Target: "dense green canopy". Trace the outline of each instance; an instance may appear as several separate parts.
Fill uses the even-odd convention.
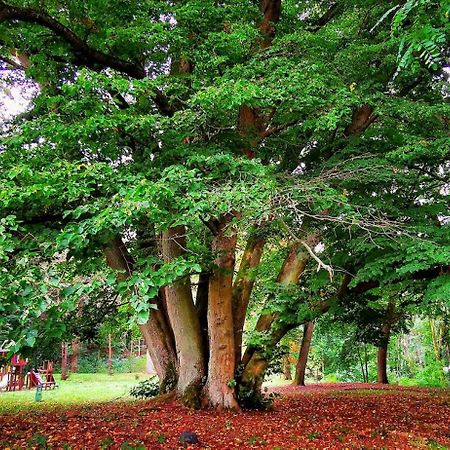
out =
[[[0,2],[0,54],[3,82],[15,90],[31,82],[39,88],[28,110],[3,126],[0,153],[0,304],[2,337],[13,339],[17,346],[32,345],[38,333],[64,334],[64,316],[86,298],[116,291],[129,301],[139,323],[146,323],[160,288],[215,271],[219,251],[211,244],[225,219],[229,235],[237,232],[239,258],[248,238],[257,235],[268,243],[259,268],[246,274],[257,280],[250,307],[272,315],[272,321],[294,326],[326,310],[343,296],[336,293],[340,285],[356,294],[370,292],[370,301],[384,307],[395,298],[433,309],[450,300],[448,177],[450,160],[448,86],[449,3],[445,0],[371,1],[198,1],[23,1]],[[283,286],[276,275],[292,246],[303,250],[309,265],[299,285]],[[120,277],[104,264],[104,249],[120,238],[126,245],[133,267]],[[186,248],[169,258],[157,243],[162,231],[184,229]]]

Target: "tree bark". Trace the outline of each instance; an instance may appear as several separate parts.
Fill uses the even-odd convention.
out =
[[[79,341],[76,339],[74,340],[73,340],[71,345],[72,349],[71,362],[71,372],[73,373],[77,373],[78,371],[78,359],[80,351],[80,345]]]
[[[215,223],[215,233],[212,243],[212,250],[215,255],[215,267],[209,281],[208,329],[210,349],[208,376],[204,391],[204,403],[219,409],[228,408],[239,410],[235,394],[234,386],[230,383],[234,379],[235,361],[235,355],[232,301],[232,284],[235,261],[235,251],[237,239],[236,231],[230,224],[232,216],[228,214]]]
[[[380,383],[385,384],[389,384],[387,373],[387,346],[383,345],[378,348],[377,357],[377,382]]]
[[[111,375],[112,375],[112,337],[110,333],[108,335],[108,374]]]
[[[262,43],[262,48],[267,48],[271,46],[273,39],[275,35],[275,27],[279,20],[281,15],[281,0],[261,0],[260,7],[263,17],[262,21],[260,25],[260,30],[263,35],[264,39]]]
[[[243,332],[248,305],[255,281],[254,277],[251,271],[259,265],[263,251],[265,241],[264,237],[253,234],[250,236],[242,257],[240,267],[233,285],[232,298],[234,326],[235,352],[235,360],[236,366],[240,363],[242,354],[242,346]]]
[[[177,391],[186,405],[193,407],[199,407],[202,379],[205,373],[205,364],[203,352],[203,343],[198,315],[192,298],[191,283],[189,277],[185,277],[164,288],[168,316],[174,333],[177,352],[177,357],[179,373]],[[164,261],[169,262],[185,254],[186,243],[185,238],[186,230],[182,225],[163,232],[161,240]]]
[[[150,320],[145,324],[139,326],[153,362],[157,375],[159,379],[162,392],[165,392],[167,387],[173,386],[177,378],[177,371],[175,347],[172,338],[169,326],[162,311],[160,310],[150,309]],[[103,250],[106,257],[107,265],[114,270],[121,271],[116,275],[119,281],[127,279],[132,273],[132,260],[125,246],[119,237],[110,242],[108,246]],[[155,299],[156,303],[161,307],[161,299]]]
[[[302,338],[298,361],[297,361],[295,377],[294,378],[293,384],[303,386],[305,385],[305,377],[308,357],[315,324],[314,325],[314,321],[310,321],[304,324],[303,336]]]
[[[374,109],[368,105],[364,105],[354,110],[352,118],[352,122],[346,128],[344,132],[345,136],[354,136],[359,134],[365,131],[378,117],[374,114]]]
[[[239,113],[238,130],[239,134],[243,140],[243,152],[248,158],[253,159],[255,155],[256,148],[259,143],[264,137],[264,132],[269,118],[263,116],[258,108],[254,108],[246,105],[242,105]],[[275,27],[279,20],[281,15],[281,0],[260,0],[260,4],[261,20],[259,26],[262,38],[258,44],[263,49],[270,47],[275,35]]]
[[[245,389],[250,390],[256,395],[260,392],[262,385],[265,372],[267,369],[270,361],[266,355],[267,352],[271,352],[280,341],[289,331],[297,326],[296,324],[283,324],[276,328],[270,330],[270,337],[264,349],[254,349],[249,360],[246,364],[240,380],[240,383]]]
[[[63,342],[61,348],[62,353],[61,356],[61,379],[63,380],[67,380],[68,378],[68,347],[66,342]]]
[[[378,383],[389,384],[387,373],[387,365],[388,349],[392,324],[394,313],[394,305],[391,301],[388,305],[386,313],[386,321],[382,328],[382,337],[380,345],[378,348],[377,357],[377,379]]]

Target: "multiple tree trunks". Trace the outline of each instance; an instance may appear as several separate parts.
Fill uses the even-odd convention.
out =
[[[179,374],[177,388],[178,394],[185,398],[186,403],[191,403],[192,399],[198,399],[202,381],[205,371],[204,348],[199,318],[193,301],[190,278],[185,277],[164,288],[166,306],[170,324],[174,334],[177,354],[177,363]],[[162,233],[161,242],[162,251],[165,262],[169,262],[183,255],[186,250],[185,229],[182,225],[170,229]]]
[[[277,282],[281,284],[297,284],[301,275],[305,269],[310,256],[308,252],[304,250],[298,244],[292,246],[277,277]],[[269,331],[278,317],[278,313],[272,312],[272,313],[263,314],[259,317],[254,331],[265,333]],[[242,364],[245,368],[250,361],[257,349],[250,346],[248,346],[242,358]],[[306,242],[313,247],[318,243],[318,235],[311,235],[307,237]],[[280,330],[285,329],[282,326]],[[275,334],[279,335],[280,331]]]
[[[257,268],[261,259],[264,247],[265,241],[264,237],[253,234],[249,238],[241,260],[240,266],[234,282],[232,294],[232,305],[233,309],[235,349],[235,360],[236,366],[240,363],[242,355],[242,343],[246,314],[248,306],[255,280],[252,270]]]
[[[255,330],[264,333],[268,335],[264,348],[257,348],[248,346],[242,358],[241,364],[243,368],[241,379],[242,384],[248,389],[258,391],[261,387],[265,371],[266,371],[270,362],[266,354],[274,348],[287,332],[294,328],[297,324],[287,324],[279,323],[274,326],[274,322],[278,319],[278,313],[274,312],[273,313],[263,314],[258,319]],[[298,245],[293,245],[290,250],[277,277],[277,281],[282,284],[297,284],[308,262],[310,254]],[[318,241],[318,235],[311,235],[305,240],[310,247],[314,247]]]
[[[171,331],[162,307],[161,299],[154,299],[155,303],[161,307],[156,310],[152,308],[150,311],[150,320],[145,324],[139,326],[154,364],[155,370],[160,380],[163,391],[166,382],[176,376],[176,371],[177,363],[174,344]],[[118,281],[124,281],[132,274],[133,266],[131,257],[129,253],[121,239],[117,238],[110,242],[108,246],[104,248],[104,252],[107,264],[113,270],[118,271],[117,275]]]
[[[164,288],[152,302],[158,305],[158,310],[151,308],[149,322],[140,326],[163,390],[170,380],[178,380],[177,391],[189,406],[198,406],[203,379],[207,375],[206,383],[203,389],[203,403],[219,408],[239,408],[232,382],[239,362],[243,368],[242,381],[258,390],[269,362],[263,349],[248,347],[242,358],[242,336],[247,309],[254,283],[252,272],[260,263],[265,241],[256,234],[250,236],[234,284],[233,279],[237,233],[231,223],[233,215],[229,214],[218,219],[212,224],[215,229],[211,247],[216,256],[213,272],[200,275],[195,305],[193,300],[190,277],[185,277]],[[50,16],[37,10],[7,5],[0,0],[0,20],[18,20],[42,25],[64,40],[72,50],[77,65],[99,69],[110,68],[137,79],[146,77],[145,68],[139,63],[126,61],[91,47],[70,29]],[[239,115],[238,132],[244,143],[241,151],[252,159],[260,142],[270,134],[267,129],[270,119],[260,110],[242,104]],[[257,44],[262,49],[270,47],[275,36],[276,26],[281,16],[281,0],[260,0],[261,19],[259,25],[262,38]],[[133,261],[126,247],[119,237],[110,242],[104,250],[108,266],[117,272],[117,281],[124,281],[133,274]],[[278,277],[280,284],[297,284],[310,256],[296,244],[291,248]],[[185,227],[174,227],[163,233],[160,240],[163,259],[168,262],[184,255],[185,247]],[[279,323],[278,313],[262,314],[257,323],[256,330],[268,334],[266,349],[272,349],[294,325]],[[370,106],[364,105],[355,111],[352,122],[344,131],[347,136],[361,133],[376,119]],[[161,91],[155,90],[153,99],[161,114],[171,116],[174,112]],[[191,62],[182,60],[172,66],[173,74],[190,73],[193,67]],[[323,26],[334,17],[338,6],[333,5],[315,26]],[[319,238],[312,235],[306,241],[312,249]],[[24,59],[19,61],[24,67],[29,63]]]
[[[235,228],[230,223],[233,217],[231,214],[223,217],[215,223],[215,233],[212,244],[212,250],[216,256],[214,268],[209,280],[209,294],[208,313],[209,357],[208,376],[204,391],[204,403],[220,409],[224,408],[239,409],[232,381],[235,375],[235,347],[233,317],[233,301],[232,292],[233,274],[235,263],[235,254],[237,239],[237,234]]]
[[[314,321],[309,321],[304,324],[303,336],[302,337],[298,360],[296,366],[296,371],[294,379],[293,384],[298,385],[305,386],[305,377],[308,357],[313,334],[315,323],[314,325]]]

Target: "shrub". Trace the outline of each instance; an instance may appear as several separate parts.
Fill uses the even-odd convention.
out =
[[[112,363],[112,371],[115,373],[122,373],[145,372],[146,366],[146,357],[138,357],[124,358],[120,357],[118,358],[113,358]],[[97,354],[86,354],[88,355],[81,356],[78,361],[78,373],[108,373],[108,363],[107,358],[103,357],[99,359]]]
[[[326,375],[325,374],[324,381],[327,383],[337,383],[338,381],[338,377],[336,373],[330,373]]]
[[[423,369],[416,376],[418,386],[433,387],[448,387],[448,381],[443,371],[442,365],[436,362],[432,361]]]
[[[245,409],[254,410],[269,410],[272,408],[274,400],[280,396],[280,394],[272,392],[267,394],[267,387],[262,391],[253,389],[249,387],[243,385],[239,385],[237,391],[238,402],[241,407]]]
[[[151,378],[140,382],[135,386],[130,389],[130,395],[136,398],[141,399],[145,399],[154,397],[158,395],[160,391],[160,387],[158,382],[156,378]]]

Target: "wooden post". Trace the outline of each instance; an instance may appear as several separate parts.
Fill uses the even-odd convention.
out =
[[[109,375],[112,375],[112,340],[111,333],[109,333],[108,336],[108,371]]]
[[[67,364],[67,360],[68,346],[66,342],[63,342],[61,346],[62,355],[61,364],[61,379],[63,380],[67,380],[68,376]]]

